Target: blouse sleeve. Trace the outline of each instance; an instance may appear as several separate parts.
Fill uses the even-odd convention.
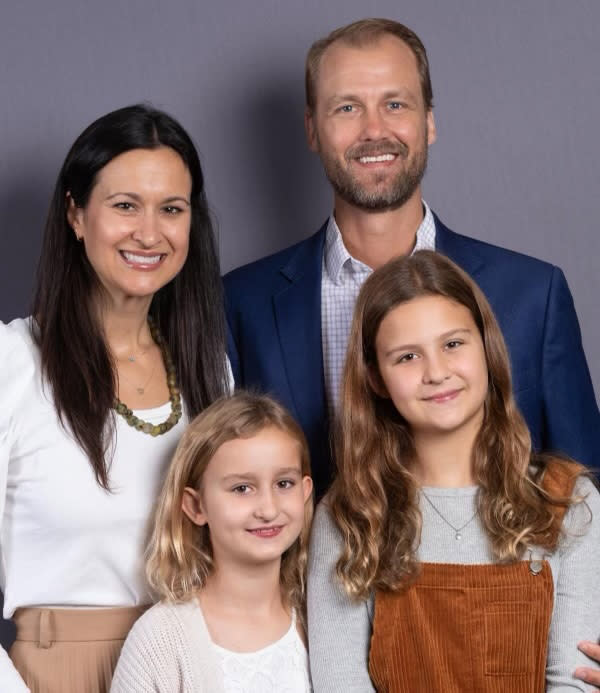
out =
[[[14,408],[23,395],[23,388],[24,378],[31,366],[29,349],[22,337],[12,325],[6,325],[0,322],[0,477],[0,530],[4,517],[4,513],[9,465],[12,445],[11,428]],[[4,648],[0,647],[0,690],[4,693],[23,693],[29,690],[14,667]]]
[[[575,495],[585,497],[585,502],[572,506],[567,512],[563,525],[565,536],[559,548],[559,563],[549,640],[546,673],[546,691],[554,693],[572,693],[576,691],[595,691],[595,687],[573,678],[573,671],[580,666],[592,666],[597,668],[598,664],[589,659],[577,649],[577,643],[582,640],[597,641],[600,634],[600,594],[598,590],[598,576],[600,572],[600,495],[591,481],[582,477],[576,484]]]
[[[344,592],[335,575],[335,567],[342,548],[341,538],[325,505],[322,501],[317,509],[313,526],[309,556],[308,581],[308,627],[310,666],[314,693],[364,693],[375,692],[368,672],[368,657],[371,632],[371,622],[367,602],[352,602]]]

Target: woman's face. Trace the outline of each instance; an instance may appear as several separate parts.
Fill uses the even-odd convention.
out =
[[[379,391],[391,399],[399,412],[411,427],[415,435],[438,435],[472,427],[473,432],[478,431],[483,420],[484,406],[488,388],[488,372],[485,352],[480,333],[469,310],[464,306],[442,296],[435,295],[416,298],[392,309],[381,322],[376,338],[376,351],[379,375]]]
[[[134,149],[117,156],[101,169],[86,207],[78,208],[70,198],[68,219],[77,237],[83,241],[87,257],[109,297],[117,305],[130,298],[149,298],[178,274],[187,258],[191,220],[191,195],[192,181],[189,171],[178,153],[166,146],[155,149]]]

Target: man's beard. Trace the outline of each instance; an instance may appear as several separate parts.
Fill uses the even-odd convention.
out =
[[[348,163],[363,156],[376,156],[388,153],[395,154],[404,160],[406,167],[392,178],[384,172],[373,176],[371,181],[367,184],[361,182],[354,177],[350,169],[342,165],[338,159],[321,152],[321,157],[326,175],[337,195],[348,203],[363,210],[377,212],[397,209],[405,204],[411,197],[419,185],[426,171],[428,148],[426,139],[421,148],[415,151],[413,157],[409,159],[407,145],[385,141],[374,143],[356,145],[346,152],[345,158]],[[384,187],[380,187],[387,179],[388,183]]]

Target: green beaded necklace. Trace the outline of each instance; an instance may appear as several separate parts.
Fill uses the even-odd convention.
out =
[[[169,391],[169,399],[171,403],[171,413],[165,421],[159,424],[154,424],[146,422],[134,415],[133,411],[116,397],[113,407],[119,415],[123,417],[128,424],[139,431],[153,436],[157,436],[165,433],[175,426],[181,418],[182,410],[180,391],[177,386],[175,367],[168,346],[153,319],[148,315],[148,320],[151,336],[160,349],[167,374],[167,383]]]

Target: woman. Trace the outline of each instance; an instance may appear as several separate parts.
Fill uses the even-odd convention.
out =
[[[536,691],[590,690],[571,673],[585,658],[575,649],[578,638],[597,640],[600,608],[596,585],[600,561],[600,495],[577,464],[532,453],[529,433],[513,399],[508,356],[499,327],[485,297],[471,279],[449,260],[428,250],[381,267],[365,282],[356,305],[344,374],[340,423],[336,447],[338,476],[325,503],[317,510],[311,546],[308,587],[308,616],[311,669],[315,691],[387,691],[391,693],[442,690],[452,693],[532,693]]]
[[[61,170],[49,211],[38,274],[32,317],[0,326],[2,420],[0,424],[0,500],[3,567],[4,617],[16,619],[17,637],[9,658],[0,659],[0,691],[107,691],[123,638],[150,599],[143,575],[143,550],[147,523],[167,465],[188,418],[195,415],[228,389],[219,269],[199,158],[190,137],[173,118],[146,105],[118,109],[91,124],[74,143]]]

